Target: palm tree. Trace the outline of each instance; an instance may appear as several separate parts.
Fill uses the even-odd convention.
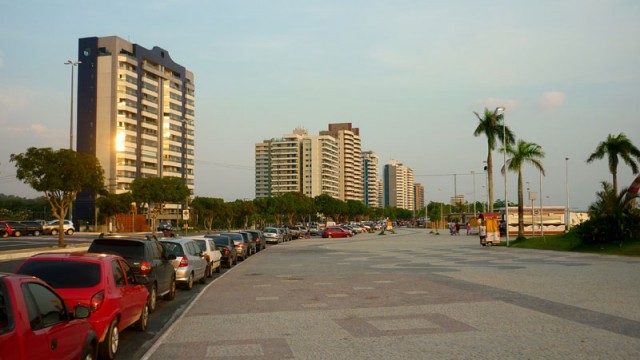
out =
[[[507,127],[503,127],[503,114],[498,114],[498,107],[493,112],[485,108],[483,118],[476,112],[474,112],[479,121],[473,135],[477,137],[484,134],[486,136],[488,148],[487,155],[488,192],[489,212],[493,211],[494,202],[493,185],[493,170],[492,151],[495,150],[497,141],[502,142],[504,147],[504,136],[506,132],[507,144],[514,144],[515,138],[511,130]]]
[[[606,141],[600,142],[594,151],[585,162],[590,163],[597,159],[602,159],[606,154],[608,161],[609,170],[613,177],[613,189],[617,195],[618,190],[617,179],[617,169],[619,162],[619,156],[628,165],[630,166],[634,174],[638,172],[638,166],[636,161],[640,161],[640,150],[634,146],[623,132],[616,136],[609,134]]]
[[[524,206],[523,195],[522,166],[526,163],[530,163],[544,175],[544,169],[540,161],[545,155],[540,146],[535,143],[530,143],[519,139],[515,147],[507,146],[507,153],[510,157],[507,161],[506,165],[507,169],[518,173],[518,238],[524,235],[524,221],[523,217],[524,213],[523,204]],[[503,166],[502,172],[504,175],[505,169]]]

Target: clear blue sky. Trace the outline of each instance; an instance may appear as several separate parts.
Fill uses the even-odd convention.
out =
[[[30,197],[38,195],[13,177],[15,170],[8,154],[24,152],[30,146],[68,147],[70,68],[63,61],[76,58],[78,38],[116,35],[147,48],[162,47],[179,63],[196,74],[196,195],[218,197],[228,200],[254,197],[254,144],[304,126],[313,135],[333,122],[350,122],[360,128],[363,148],[378,153],[383,164],[394,158],[415,171],[416,181],[425,184],[428,200],[444,201],[457,192],[473,200],[473,183],[471,175],[458,175],[455,191],[453,177],[433,175],[476,173],[476,199],[484,199],[483,161],[486,157],[486,139],[472,136],[478,121],[472,112],[506,106],[506,121],[518,138],[540,144],[546,153],[543,195],[549,205],[565,205],[565,175],[568,165],[571,208],[586,210],[603,180],[612,181],[605,159],[586,165],[586,158],[607,135],[623,132],[640,148],[640,2],[635,0],[513,1],[377,1],[373,0],[255,1],[22,1],[0,1],[0,192]],[[498,173],[503,156],[496,152],[495,186],[496,198],[504,198],[503,177]],[[539,187],[539,173],[525,165],[524,177],[536,191]],[[635,176],[622,164],[619,170],[620,187],[628,186]],[[509,174],[509,199],[516,199],[516,174]]]

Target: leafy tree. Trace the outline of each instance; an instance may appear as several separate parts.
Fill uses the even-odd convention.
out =
[[[367,212],[367,207],[362,202],[355,200],[346,200],[347,215],[348,217],[347,221],[360,221]]]
[[[342,201],[334,198],[326,194],[322,194],[315,197],[314,201],[317,211],[324,215],[325,217],[330,218],[335,222],[339,222],[339,218],[338,218],[340,210],[339,208]]]
[[[634,174],[638,172],[638,166],[636,161],[640,161],[640,150],[634,146],[624,133],[614,136],[611,134],[608,135],[606,140],[599,143],[595,150],[586,161],[590,163],[597,159],[602,159],[607,155],[609,170],[613,178],[613,189],[617,194],[618,189],[617,178],[617,170],[620,158],[629,166],[630,166]]]
[[[130,192],[119,194],[109,193],[96,199],[96,206],[99,210],[100,215],[102,215],[106,222],[111,222],[117,214],[129,213],[132,209],[131,205],[133,202],[133,198]],[[118,228],[116,223],[116,229]]]
[[[603,191],[596,193],[596,201],[589,206],[590,219],[576,227],[576,232],[584,244],[600,244],[617,241],[621,246],[624,241],[636,241],[640,240],[640,215],[638,210],[634,209],[631,205],[638,196],[638,194],[630,192],[628,188],[623,188],[618,195],[609,182],[602,182]]]
[[[255,218],[260,227],[264,228],[267,222],[273,219],[274,214],[275,210],[275,201],[272,196],[265,198],[257,198],[253,200],[254,206],[256,209]]]
[[[209,233],[212,229],[215,218],[220,218],[223,211],[224,204],[224,200],[218,198],[200,197],[196,197],[191,204],[197,216],[202,219],[204,227]]]
[[[64,220],[72,203],[80,191],[92,191],[104,193],[104,172],[98,160],[95,156],[85,153],[80,153],[67,149],[54,150],[50,148],[40,148],[30,147],[25,153],[11,154],[10,161],[15,163],[17,168],[16,175],[18,179],[31,186],[34,190],[42,192],[50,205],[53,217],[59,220],[58,247],[64,247]]]
[[[148,212],[151,216],[153,225],[152,230],[154,235],[156,231],[155,223],[156,225],[159,215],[163,213],[164,206],[168,203],[182,203],[190,195],[190,191],[180,178],[174,177],[150,177],[146,178],[135,178],[130,187],[133,197],[139,208],[148,207]]]
[[[236,200],[234,205],[237,211],[235,215],[241,219],[242,223],[242,228],[247,228],[249,225],[249,220],[253,215],[256,211],[256,210],[252,201]]]
[[[510,157],[507,161],[506,165],[507,169],[518,173],[518,237],[524,236],[524,208],[523,191],[522,168],[524,164],[529,163],[544,174],[544,169],[540,161],[545,155],[541,148],[538,144],[527,142],[519,139],[515,147],[507,146],[506,152]],[[505,169],[503,166],[502,172],[504,175]]]
[[[233,228],[233,224],[236,216],[237,211],[236,206],[237,208],[237,203],[223,203],[220,214],[222,219],[225,221],[227,228],[229,231]]]
[[[481,135],[486,136],[488,149],[487,154],[488,194],[489,192],[489,212],[493,211],[494,196],[493,189],[493,165],[492,152],[496,147],[497,141],[502,142],[504,147],[504,134],[506,131],[506,140],[507,144],[514,144],[515,138],[509,127],[503,127],[504,121],[503,114],[498,114],[498,108],[492,112],[485,108],[482,118],[477,112],[474,112],[479,121],[473,135],[477,137]]]

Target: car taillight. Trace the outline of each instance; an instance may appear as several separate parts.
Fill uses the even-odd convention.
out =
[[[224,254],[225,256],[229,256],[230,252],[229,249],[225,248],[224,250]]]
[[[104,292],[103,290],[93,295],[90,301],[91,311],[94,312],[98,310],[102,305],[104,301]]]
[[[185,267],[189,265],[189,263],[187,257],[185,256],[186,257],[182,257],[181,261],[180,259],[179,267]]]
[[[207,253],[205,256],[205,259],[209,262],[210,261],[210,257]]]
[[[152,268],[151,269],[151,264],[147,261],[141,261],[140,266],[140,274],[142,275],[146,275],[150,273]]]

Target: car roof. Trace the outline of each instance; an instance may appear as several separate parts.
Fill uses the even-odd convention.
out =
[[[102,232],[97,239],[121,240],[138,240],[145,241],[157,239],[158,238],[151,234],[143,235],[106,235]]]
[[[96,253],[78,252],[63,252],[59,253],[44,253],[36,254],[26,259],[43,260],[47,259],[56,260],[83,261],[93,261],[98,262],[103,261],[103,259],[121,258],[121,256],[113,254]]]

